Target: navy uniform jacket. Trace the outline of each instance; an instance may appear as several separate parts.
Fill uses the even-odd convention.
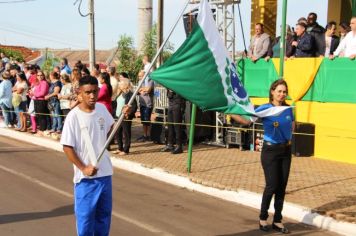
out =
[[[306,33],[305,32],[302,36],[298,37],[297,42],[298,40],[298,45],[297,45],[295,53],[295,57],[314,57],[315,55],[315,46],[314,39],[310,34]]]

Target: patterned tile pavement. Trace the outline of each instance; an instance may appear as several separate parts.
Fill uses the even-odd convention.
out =
[[[191,181],[215,188],[230,190],[244,189],[252,192],[263,193],[264,181],[263,172],[260,163],[260,152],[241,151],[236,148],[229,149],[225,148],[205,145],[194,145],[193,152],[192,169],[191,173],[187,173],[186,167],[187,159],[187,150],[182,154],[174,155],[169,153],[159,152],[163,145],[154,144],[151,142],[145,142],[141,143],[133,141],[129,155],[120,158],[140,163],[144,166],[150,168],[160,168],[170,173],[182,176],[187,176]],[[338,220],[347,222],[356,223],[356,165],[347,164],[336,162],[323,160],[311,157],[293,157],[291,171],[287,190],[286,201],[308,207],[321,214],[330,216]],[[140,125],[133,128],[133,140],[138,137],[141,130]]]

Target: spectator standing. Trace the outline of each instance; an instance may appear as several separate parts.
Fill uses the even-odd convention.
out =
[[[322,41],[323,55],[325,57],[329,57],[331,54],[332,56],[334,52],[337,48],[339,44],[339,38],[335,35],[336,27],[336,22],[332,21],[328,23],[326,27],[326,31],[324,35],[324,41]]]
[[[168,125],[168,140],[167,145],[160,151],[166,152],[170,152],[173,154],[179,154],[183,152],[183,128],[181,123],[183,122],[183,117],[185,109],[185,101],[183,97],[171,90],[167,88],[167,92],[168,102],[169,102],[167,119],[169,124]],[[176,146],[173,146],[175,142]]]
[[[72,71],[68,64],[68,62],[67,58],[62,58],[60,62],[61,66],[60,70],[61,68],[60,74],[65,73],[69,75],[73,72]]]
[[[30,68],[29,75],[30,73],[28,80],[30,87],[33,87],[34,85],[37,81],[37,70],[35,65],[31,65]]]
[[[351,31],[350,25],[349,24],[345,22],[342,22],[338,25],[340,26],[339,30],[340,28],[339,32],[340,36],[340,42],[347,36],[345,35]]]
[[[142,62],[144,66],[144,71],[145,73],[150,72],[152,72],[152,67],[150,71],[149,70],[149,69],[151,65],[151,61],[150,63],[149,57],[148,55],[144,55],[142,59]],[[125,77],[128,78],[128,76]]]
[[[90,71],[90,75],[98,79],[100,75],[100,66],[99,64],[95,64],[91,72]],[[100,86],[100,81],[99,83],[99,88]]]
[[[316,57],[323,56],[324,54],[324,48],[323,48],[325,37],[324,38],[325,29],[317,23],[317,14],[313,12],[311,14],[310,12],[307,18],[307,23],[308,23],[306,31],[308,33],[314,38],[314,43],[313,47],[315,47],[315,55]]]
[[[65,118],[68,114],[70,110],[70,98],[72,95],[72,85],[70,79],[70,77],[66,74],[64,74],[60,76],[60,80],[62,84],[62,88],[60,94],[59,93],[58,98],[60,101],[60,105],[61,111],[64,117]]]
[[[127,79],[119,82],[119,86],[121,93],[117,98],[117,102],[116,115],[118,118],[123,112],[124,116],[124,119],[121,124],[117,133],[118,149],[119,150],[112,152],[121,155],[125,155],[129,154],[129,151],[131,143],[131,134],[132,120],[135,116],[137,108],[137,104],[135,99],[129,108],[127,105],[133,94],[132,89],[131,82]]]
[[[75,68],[76,68],[80,71],[84,68],[84,64],[80,61],[82,60],[78,60],[75,64]]]
[[[10,62],[9,58],[2,52],[0,54],[0,58],[4,65],[5,64],[6,64]]]
[[[356,55],[356,17],[352,17],[350,22],[350,26],[351,30],[342,41],[334,53],[335,54],[330,57],[332,60],[335,56],[339,56],[348,57],[351,59],[355,59]],[[342,54],[340,53],[343,52]]]
[[[117,104],[116,99],[118,95],[118,92],[119,88],[118,83],[119,83],[116,77],[115,76],[116,72],[116,68],[114,66],[110,66],[109,68],[108,66],[108,72],[110,76],[110,83],[112,88],[111,105],[113,112],[113,114],[112,112],[114,119],[116,116],[116,108]]]
[[[59,66],[55,66],[53,69],[53,72],[58,73],[60,76],[61,72],[61,68]],[[67,74],[66,72],[65,74]],[[64,74],[64,73],[63,72],[63,74]]]
[[[14,87],[13,88],[13,93],[19,94],[17,95],[21,97],[21,101],[18,105],[14,107],[18,122],[17,127],[15,130],[23,132],[27,131],[26,123],[26,119],[25,112],[27,112],[27,100],[28,86],[26,77],[25,73],[21,71],[22,72],[17,73],[16,77],[17,81]]]
[[[108,152],[104,152],[101,160],[98,164],[96,159],[103,147],[114,122],[112,116],[102,104],[96,103],[98,92],[98,82],[95,77],[87,76],[80,79],[79,94],[81,101],[68,115],[64,125],[62,136],[60,142],[67,157],[74,167],[74,206],[76,221],[77,235],[109,235],[111,221],[112,207],[112,178],[113,170],[111,161]]]
[[[11,111],[10,110],[12,107],[12,85],[10,81],[9,80],[10,76],[9,72],[6,71],[1,74],[3,80],[0,84],[0,108],[1,108],[4,119],[4,124],[5,122],[6,127],[11,127],[12,115]]]
[[[69,97],[70,103],[70,109],[71,109],[78,105],[79,101],[77,96],[79,92],[79,81],[82,76],[80,71],[77,69],[73,69],[71,76],[71,87],[72,89],[70,99]],[[89,77],[89,74],[88,75]]]
[[[82,70],[80,72],[82,77],[87,76],[91,75],[90,74],[90,72],[87,67],[84,66]]]
[[[297,23],[295,31],[296,33],[297,39],[292,42],[292,46],[296,47],[295,53],[294,56],[297,57],[314,57],[315,54],[313,44],[314,46],[314,41],[313,37],[309,34],[306,33],[306,26],[304,23],[300,22],[301,23]]]
[[[110,75],[106,72],[103,73],[100,73],[98,79],[100,86],[101,84],[100,88],[97,102],[102,104],[105,105],[105,106],[112,115],[111,99],[113,91],[110,82]]]
[[[45,96],[46,101],[47,99],[48,108],[52,117],[52,126],[50,131],[48,132],[52,133],[57,132],[57,133],[61,133],[62,129],[62,118],[61,113],[60,102],[58,98],[58,96],[61,90],[62,86],[62,85],[59,79],[60,79],[60,75],[59,74],[55,72],[51,72],[50,75],[50,79],[51,83],[49,87],[49,90],[48,95]]]
[[[28,132],[32,132],[30,133],[35,134],[37,131],[37,125],[36,118],[35,107],[34,103],[35,99],[34,95],[35,87],[36,86],[38,82],[37,78],[36,77],[34,81],[33,79],[31,84],[30,82],[30,88],[28,92],[28,95],[31,101],[30,101],[28,109],[28,112],[30,116],[31,125],[32,129],[33,130]],[[36,73],[35,76],[37,77]]]
[[[26,76],[26,77],[28,81],[31,75],[31,66],[27,64],[27,65],[24,66],[24,70],[23,70]]]
[[[267,61],[271,58],[279,58],[280,54],[280,36],[277,36],[270,45],[268,51],[267,55],[265,58],[266,62]],[[295,48],[295,47],[292,46],[292,43],[294,39],[294,36],[292,31],[289,25],[287,25],[286,28],[286,46],[285,57],[288,58],[292,56],[293,56]]]
[[[139,93],[140,114],[143,127],[143,136],[139,137],[136,141],[143,141],[141,142],[149,141],[150,139],[150,125],[151,117],[153,106],[154,84],[154,82],[147,76],[141,87],[138,92],[140,92]],[[138,76],[139,80],[143,80],[145,73],[143,70],[139,72]]]
[[[248,57],[254,62],[261,58],[263,58],[267,56],[268,49],[271,42],[270,36],[266,33],[264,33],[264,25],[261,23],[257,23],[255,26],[255,35],[252,37],[248,52]]]
[[[130,80],[127,73],[125,72],[120,72],[118,77],[119,79],[119,81],[126,80]]]
[[[47,119],[49,111],[48,110],[47,106],[47,102],[44,97],[48,94],[49,89],[49,85],[46,80],[45,74],[40,70],[37,71],[37,76],[38,82],[34,87],[34,105],[36,116],[38,119],[39,126],[39,130],[37,132],[37,136],[42,136],[45,134],[43,133],[47,128]]]
[[[9,79],[11,82],[13,86],[14,86],[17,81],[17,73],[21,72],[20,71],[20,70],[19,66],[15,64],[11,64],[10,67],[10,79]]]

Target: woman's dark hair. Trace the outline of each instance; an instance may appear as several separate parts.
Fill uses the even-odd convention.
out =
[[[70,83],[71,82],[70,78],[68,74],[65,73],[61,75],[60,78],[66,82],[66,83]]]
[[[342,22],[338,25],[346,31],[349,32],[351,31],[351,28],[349,24],[345,22]]]
[[[82,70],[80,71],[87,75],[90,75],[90,72],[87,67],[84,66]]]
[[[22,81],[27,81],[27,79],[25,74],[22,70],[21,72],[18,72],[17,75],[21,80]]]
[[[112,87],[110,81],[110,77],[109,73],[105,72],[101,73],[100,72],[100,76],[104,81],[104,82],[107,86],[109,91],[109,95],[111,98],[112,94]]]
[[[81,71],[84,67],[84,66],[81,61],[82,60],[78,60],[75,65],[75,67],[76,67]]]
[[[86,85],[98,85],[98,81],[95,77],[88,75],[90,76],[85,76],[79,79],[79,85],[80,87]]]
[[[50,75],[51,76],[55,78],[57,80],[61,79],[60,78],[60,75],[56,72],[51,72]]]
[[[269,103],[272,103],[273,99],[272,91],[273,91],[278,87],[276,86],[283,85],[286,87],[286,91],[288,95],[288,86],[285,80],[283,79],[279,79],[275,81],[271,84],[269,92]],[[282,105],[287,106],[288,106],[288,105],[284,100],[282,104]]]
[[[128,75],[128,73],[124,72],[120,72],[121,73],[119,74],[125,78],[129,78]]]

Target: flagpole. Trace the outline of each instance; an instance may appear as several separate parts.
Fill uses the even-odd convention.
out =
[[[194,140],[195,126],[196,115],[197,107],[193,102],[192,104],[191,115],[190,128],[189,137],[188,152],[187,169],[188,173],[191,173],[192,155],[192,149]]]
[[[131,106],[134,100],[135,102],[136,100],[136,96],[138,93],[139,88],[141,87],[151,70],[153,66],[156,62],[160,54],[163,50],[164,46],[165,46],[176,27],[179,21],[183,15],[190,1],[191,0],[187,0],[177,19],[175,23],[172,27],[166,39],[165,39],[151,62],[151,63],[142,80],[140,80],[135,91],[134,91],[132,96],[127,105],[127,106]],[[116,132],[120,126],[124,118],[124,114],[122,113],[121,113],[118,120],[114,126],[99,155],[97,163],[99,163],[105,151],[109,145]]]
[[[287,5],[287,0],[283,0],[282,7],[282,23],[280,41],[280,58],[279,79],[283,79],[284,75],[284,62],[286,43],[286,23]]]

